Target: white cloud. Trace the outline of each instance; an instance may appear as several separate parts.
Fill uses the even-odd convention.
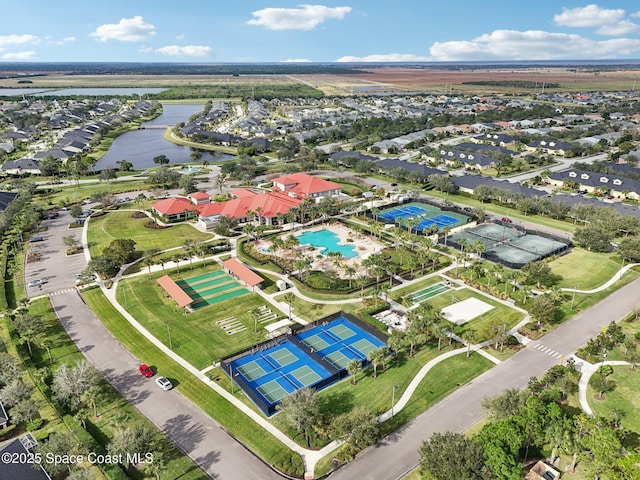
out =
[[[429,61],[434,59],[429,57],[425,57],[412,54],[400,54],[395,53],[391,54],[373,54],[362,57],[350,56],[344,56],[336,60],[336,62],[412,62]]]
[[[178,40],[182,40],[186,37],[185,36],[184,34],[180,34],[175,37]]]
[[[625,19],[625,10],[621,9],[606,9],[594,4],[591,4],[584,7],[579,7],[571,9],[563,8],[563,12],[554,16],[554,20],[557,25],[572,27],[599,27],[595,32],[602,35],[615,36],[625,35],[640,31],[640,27],[629,20]],[[640,12],[631,14],[631,17],[637,17]]]
[[[632,33],[636,33],[640,31],[640,26],[628,20],[623,20],[612,24],[606,25],[601,26],[597,31],[598,34],[612,36],[619,36],[626,35]]]
[[[64,45],[78,41],[77,40],[77,38],[72,36],[68,37],[66,37],[60,40],[59,40],[52,42],[56,45]]]
[[[329,7],[322,5],[300,5],[299,8],[267,8],[252,12],[254,18],[246,22],[251,25],[263,26],[270,30],[311,30],[328,19],[343,19],[352,9],[346,6],[340,7]]]
[[[0,36],[0,46],[11,45],[38,44],[40,40],[39,38],[33,35],[27,35],[29,34],[21,35],[17,35],[13,34],[13,35]]]
[[[211,54],[211,48],[207,46],[184,46],[170,45],[172,46],[167,46],[156,49],[155,52],[165,55],[172,56],[207,56]]]
[[[143,53],[151,53],[153,50],[153,48],[148,46],[140,46],[138,50],[138,52]]]
[[[281,60],[282,63],[307,63],[312,61],[308,59],[284,59],[286,60]]]
[[[470,41],[435,42],[429,51],[435,61],[508,60],[534,60],[626,58],[640,53],[640,40],[624,38],[614,39],[603,41],[596,41],[575,34],[555,33],[543,31],[527,31],[497,30],[489,34],[485,34]]]
[[[37,52],[31,51],[24,51],[22,52],[12,52],[4,54],[0,57],[4,60],[29,60],[34,58]]]
[[[134,42],[143,41],[147,39],[151,36],[155,35],[155,26],[149,23],[145,23],[142,16],[135,16],[129,19],[123,18],[116,24],[104,24],[97,28],[95,32],[91,33],[90,35],[97,38],[102,42],[110,40],[116,40],[128,42]]]
[[[573,27],[595,27],[615,23],[623,19],[625,12],[623,9],[604,9],[595,4],[591,4],[584,7],[579,7],[571,9],[563,8],[563,12],[554,16],[554,20],[557,25]]]

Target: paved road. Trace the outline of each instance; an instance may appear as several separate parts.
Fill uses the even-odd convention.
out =
[[[269,480],[282,478],[274,472],[220,428],[218,424],[176,390],[166,392],[159,389],[153,380],[142,377],[137,371],[139,361],[123,348],[103,326],[75,291],[51,296],[52,305],[65,329],[78,347],[120,393],[125,398],[165,433],[178,447],[192,458],[211,478],[237,480]]]
[[[419,463],[418,450],[422,442],[434,432],[464,431],[483,417],[481,401],[486,395],[494,395],[509,387],[523,388],[531,376],[540,376],[552,366],[559,363],[561,355],[566,359],[590,339],[600,333],[601,327],[621,318],[634,308],[640,307],[640,278],[619,290],[601,302],[580,314],[539,341],[531,343],[511,358],[490,370],[427,411],[412,422],[388,437],[377,447],[369,449],[352,462],[330,476],[331,480],[396,480]]]

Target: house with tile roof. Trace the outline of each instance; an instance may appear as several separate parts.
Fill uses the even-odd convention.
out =
[[[21,158],[23,159],[11,160],[6,162],[0,166],[0,173],[3,175],[15,175],[19,176],[28,175],[41,175],[41,171],[39,163],[39,160],[31,158]]]
[[[199,206],[198,224],[205,228],[212,228],[219,220],[221,216],[232,218],[241,223],[253,221],[256,217],[261,224],[274,225],[279,214],[286,215],[290,209],[299,206],[303,200],[282,192],[270,192],[258,193],[248,189],[238,189],[231,193],[237,197],[228,201]]]
[[[19,480],[51,480],[51,478],[41,465],[35,468],[33,464],[29,462],[0,462],[0,478],[4,479]],[[6,455],[10,458],[19,458],[33,452],[33,448],[37,445],[37,442],[31,434],[27,433],[21,437],[10,440],[0,445],[0,455]]]
[[[342,189],[339,184],[317,177],[303,173],[295,173],[277,178],[273,180],[273,190],[276,192],[281,192],[285,193],[291,197],[301,199],[310,198],[318,201],[325,197],[337,196],[342,193]]]
[[[550,185],[557,186],[577,185],[580,190],[584,190],[589,193],[605,193],[617,198],[627,198],[636,200],[640,199],[640,181],[618,175],[592,172],[575,169],[552,173],[547,177],[547,181]]]
[[[187,220],[196,217],[198,214],[198,207],[191,202],[188,198],[182,197],[173,197],[151,203],[151,208],[154,214],[161,218],[168,223]]]
[[[541,140],[537,140],[525,145],[526,150],[534,152],[539,151],[555,155],[564,156],[570,147],[569,143],[565,142],[548,139]]]

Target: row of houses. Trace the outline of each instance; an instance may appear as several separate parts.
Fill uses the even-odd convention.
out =
[[[636,200],[640,199],[640,181],[622,176],[609,174],[605,174],[575,169],[571,169],[566,171],[548,174],[547,181],[552,186],[560,187],[577,188],[588,193],[601,193],[618,198],[626,198]]]

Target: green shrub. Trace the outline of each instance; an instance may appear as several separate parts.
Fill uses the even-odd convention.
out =
[[[27,424],[26,429],[29,432],[39,430],[42,426],[44,422],[42,418],[37,418]]]
[[[301,456],[295,452],[283,451],[273,459],[273,464],[276,469],[290,476],[302,478],[304,474],[304,465]]]

